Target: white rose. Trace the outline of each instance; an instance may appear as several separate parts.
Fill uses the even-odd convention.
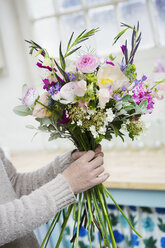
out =
[[[102,88],[97,91],[97,95],[99,99],[99,106],[100,108],[104,108],[107,102],[109,102],[109,100],[111,97],[111,95],[109,89],[105,88]]]
[[[129,85],[129,80],[123,73],[118,66],[114,65],[114,66],[107,64],[103,66],[99,69],[97,76],[98,78],[98,83],[101,89],[102,88],[107,88],[111,86],[112,90],[114,91],[118,89],[121,89],[123,86],[128,87]]]

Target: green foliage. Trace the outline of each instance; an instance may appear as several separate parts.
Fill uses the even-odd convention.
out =
[[[137,76],[136,69],[135,65],[133,64],[128,64],[125,69],[125,74],[129,79],[132,83],[133,82]]]
[[[26,105],[20,105],[13,108],[14,113],[20,116],[25,116],[32,115],[32,110],[30,108],[25,106]]]
[[[69,40],[66,51],[64,57],[65,58],[67,57],[76,51],[80,48],[81,48],[81,46],[74,48],[74,47],[90,38],[92,36],[97,32],[99,31],[99,28],[94,28],[96,29],[91,29],[90,31],[86,32],[86,29],[81,33],[77,37],[72,43],[72,40],[74,35],[74,31],[72,34]]]

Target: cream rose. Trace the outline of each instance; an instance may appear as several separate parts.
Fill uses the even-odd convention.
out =
[[[51,114],[51,112],[46,108],[45,107],[38,103],[37,102],[33,110],[33,116],[35,116],[37,118],[42,118],[49,117]],[[40,96],[39,101],[40,102],[46,106],[50,105],[49,104],[49,96],[50,96],[48,92],[46,92]]]

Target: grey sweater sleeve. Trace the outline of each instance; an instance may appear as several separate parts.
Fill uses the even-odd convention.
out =
[[[68,183],[64,177],[60,173],[57,177],[33,192],[27,196],[27,195],[23,196],[19,199],[16,199],[7,203],[0,205],[0,246],[4,244],[14,240],[25,235],[33,230],[53,217],[57,212],[71,204],[76,200],[74,195]]]
[[[13,165],[6,157],[1,149],[0,150],[0,154],[9,178],[16,193],[18,197],[22,197],[20,196],[25,195],[31,194],[30,193],[53,179],[60,173],[64,171],[68,166],[70,164],[74,161],[71,156],[72,151],[66,153],[62,155],[57,156],[52,162],[45,166],[33,172],[22,173],[18,173]]]

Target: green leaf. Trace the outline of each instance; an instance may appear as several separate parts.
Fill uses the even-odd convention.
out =
[[[67,83],[68,81],[69,83],[69,78],[65,71],[60,67],[56,60],[54,60],[55,63],[58,69],[65,79]]]
[[[121,100],[123,102],[128,102],[134,100],[131,98],[133,97],[129,95],[125,95]]]
[[[123,30],[114,38],[114,42],[113,45],[117,42],[120,37],[129,29],[127,28]]]
[[[49,138],[48,141],[51,141],[61,137],[60,133],[59,133],[53,132],[55,133],[51,133]]]
[[[142,110],[146,110],[148,103],[147,99],[143,100],[139,105],[139,106]]]
[[[30,108],[25,106],[26,105],[20,105],[13,108],[14,113],[20,116],[25,116],[32,115],[32,112]]]
[[[26,125],[26,128],[31,129],[35,129],[37,128],[32,125]]]
[[[74,33],[73,31],[72,33],[67,46],[67,51],[68,51],[73,37]]]
[[[43,50],[44,52],[44,49],[41,49],[37,51],[35,55],[35,57],[36,57],[42,53]]]
[[[75,52],[82,47],[80,46],[74,49],[68,53],[67,54],[66,56],[65,54],[65,58],[69,56]]]
[[[59,51],[60,59],[60,63],[63,70],[65,71],[66,64],[65,61],[64,57],[62,53],[61,43],[60,41]]]

